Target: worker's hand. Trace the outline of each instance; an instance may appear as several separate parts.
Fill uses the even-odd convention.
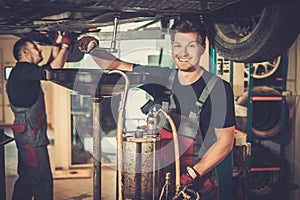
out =
[[[180,179],[180,184],[183,186],[187,186],[185,185],[192,184],[196,179],[200,178],[200,174],[191,166],[187,166],[186,168],[186,172],[182,175]]]
[[[99,45],[99,41],[95,38],[90,36],[85,36],[81,38],[78,42],[78,47],[81,52],[88,53],[97,46]]]
[[[54,47],[55,46],[60,46],[62,41],[62,35],[60,31],[57,31],[54,39],[52,43]]]
[[[194,180],[186,173],[185,173],[181,175],[180,180],[180,185],[182,186],[186,186],[192,184]]]
[[[71,43],[71,41],[70,34],[69,34],[65,32],[62,34],[61,46],[62,45],[61,47],[64,48],[68,49]]]

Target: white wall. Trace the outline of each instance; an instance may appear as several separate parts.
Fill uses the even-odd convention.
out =
[[[1,35],[0,38],[0,43],[1,55],[2,53],[0,60],[0,70],[3,72],[4,67],[7,66],[14,66],[15,64],[15,60],[13,57],[12,50],[13,52],[13,46],[14,42],[16,42],[18,38],[13,36]],[[9,103],[7,95],[5,90],[6,86],[6,82],[7,81],[3,80],[3,84],[0,92],[1,94],[1,99],[0,97],[1,105],[0,109],[1,115],[1,116],[4,114],[3,118],[1,120],[1,124],[12,124],[13,120],[13,114],[9,105]],[[3,77],[1,77],[2,81]],[[3,73],[0,73],[2,75]]]
[[[291,131],[293,136],[290,142],[286,147],[286,157],[289,163],[291,172],[290,173],[290,182],[295,184],[300,185],[300,122],[299,124],[300,118],[300,60],[300,34],[297,40],[289,50],[288,53],[289,62],[288,63],[288,71],[287,90],[291,93],[287,96],[287,100],[290,107],[290,120],[289,129],[286,131]],[[299,189],[291,191],[292,196],[291,200],[296,200],[300,199],[300,190]]]

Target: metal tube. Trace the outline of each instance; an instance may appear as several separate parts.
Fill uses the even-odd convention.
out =
[[[180,185],[180,168],[179,145],[178,137],[176,127],[174,121],[172,119],[164,110],[160,109],[158,111],[162,112],[166,117],[168,121],[170,124],[172,130],[174,145],[175,163],[175,175],[176,191]]]
[[[135,184],[136,190],[136,199],[141,199],[141,188],[142,172],[142,159],[140,155],[142,154],[142,143],[136,143],[136,164],[135,169],[136,167],[137,172],[141,172],[140,173],[136,173],[136,186]]]
[[[123,151],[123,138],[122,140],[123,135],[123,131],[125,112],[125,106],[127,98],[129,88],[130,84],[130,81],[124,72],[117,70],[113,70],[107,73],[110,74],[120,74],[125,80],[125,85],[123,97],[121,102],[121,106],[119,110],[118,116],[117,129],[117,191],[116,193],[117,195],[116,199],[121,200],[122,200],[122,172],[123,154],[122,149]]]
[[[0,188],[0,200],[5,200],[6,198],[6,190],[5,173],[5,158],[4,149],[4,145],[0,145],[0,164],[1,162],[0,167],[0,183],[1,181]],[[3,137],[4,133],[4,129],[0,128],[0,142]]]
[[[100,109],[99,104],[100,104],[95,98],[95,100],[93,103],[93,163],[94,167],[93,174],[93,185],[94,183],[93,198],[95,200],[101,200],[101,149],[100,130],[99,128],[100,124]]]
[[[217,72],[217,68],[216,70],[217,64],[217,54],[214,48],[210,45],[209,48],[209,53],[210,57],[209,68],[211,70],[208,70],[214,74],[218,73]]]
[[[8,136],[4,133],[4,129],[2,128],[0,128],[0,184],[0,200],[5,200],[6,198],[6,190],[5,173],[5,150],[4,145],[5,145],[13,141],[15,139],[12,137]]]
[[[252,143],[252,136],[253,138],[252,131],[253,113],[253,103],[252,99],[253,93],[252,88],[253,90],[253,76],[254,68],[252,63],[248,63],[248,73],[249,71],[248,78],[248,92],[247,103],[248,107],[247,112],[247,125],[246,129],[247,137],[247,142]],[[250,174],[251,173],[247,173],[246,175],[245,190],[245,194],[248,194],[249,192]],[[251,156],[248,156],[246,159],[247,166],[251,167]],[[248,198],[246,195],[246,199]]]
[[[112,38],[111,47],[111,52],[116,52],[116,39],[117,31],[119,20],[119,16],[115,16],[114,21],[114,26]]]

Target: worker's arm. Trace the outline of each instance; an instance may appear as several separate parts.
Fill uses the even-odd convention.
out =
[[[215,131],[217,139],[216,143],[210,147],[206,153],[200,161],[193,166],[194,170],[201,176],[205,175],[207,173],[219,164],[228,154],[232,149],[233,148],[234,140],[234,133],[235,126],[219,129],[215,128]]]
[[[61,48],[58,53],[56,57],[51,61],[53,62],[50,62],[50,64],[53,69],[58,68],[63,68],[64,65],[67,59],[68,53],[68,49],[66,48]]]
[[[127,71],[132,71],[133,64],[121,60],[117,58],[113,55],[99,48],[94,48],[90,53],[90,54],[94,60],[99,66],[100,68],[105,69],[111,70],[115,69]]]
[[[82,52],[89,53],[97,64],[98,64],[100,68],[105,69],[111,70],[115,69],[127,71],[132,71],[133,64],[121,60],[117,58],[113,55],[99,48],[97,48],[99,43],[97,39],[93,37],[89,36],[85,36],[79,40],[78,45],[79,48]]]
[[[62,68],[64,65],[67,59],[69,51],[68,50],[69,47],[71,42],[68,34],[66,34],[60,35],[58,32],[53,42],[53,46],[50,58],[49,57],[49,62],[52,68]]]

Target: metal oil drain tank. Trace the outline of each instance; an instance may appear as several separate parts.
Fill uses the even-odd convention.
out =
[[[135,134],[127,135],[123,136],[123,170],[122,174],[123,190],[123,199],[130,200],[153,200],[158,199],[159,194],[160,164],[160,136],[150,135],[143,136],[143,133],[137,132]]]

